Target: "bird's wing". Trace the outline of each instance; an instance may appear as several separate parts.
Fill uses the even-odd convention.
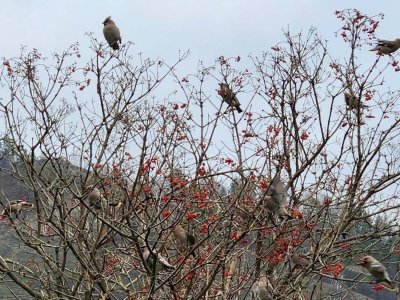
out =
[[[370,268],[373,270],[382,272],[385,271],[385,267],[380,263],[372,263]]]
[[[187,234],[187,238],[188,242],[192,245],[196,244],[196,240],[194,236],[189,234]]]
[[[278,203],[275,202],[271,196],[268,195],[264,198],[266,206],[270,211],[274,212],[278,210],[279,208],[279,207]]]
[[[389,47],[393,47],[397,46],[396,42],[395,41],[387,40],[378,40],[378,45],[383,46]]]
[[[113,30],[114,30],[114,34],[116,38],[115,41],[119,41],[121,44],[121,37],[119,28],[116,26],[115,27]]]
[[[233,93],[231,94],[232,104],[234,106],[240,106],[240,103],[235,93]]]
[[[388,280],[389,280],[388,274],[385,267],[380,263],[372,263],[370,267],[370,272],[374,277],[378,277],[379,278],[383,277]]]

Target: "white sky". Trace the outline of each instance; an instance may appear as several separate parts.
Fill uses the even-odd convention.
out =
[[[160,57],[169,60],[177,57],[178,50],[192,50],[191,59],[196,69],[198,59],[210,63],[220,55],[228,57],[238,55],[245,57],[251,53],[257,55],[283,40],[282,29],[290,28],[294,34],[301,30],[306,31],[312,26],[317,27],[319,32],[325,39],[334,40],[333,33],[341,24],[334,16],[333,11],[348,8],[356,8],[367,14],[372,15],[383,12],[385,17],[377,34],[383,38],[390,39],[399,37],[398,22],[400,7],[398,0],[374,1],[357,0],[353,1],[301,0],[143,0],[130,1],[116,0],[105,1],[82,0],[58,0],[54,1],[36,0],[27,0],[9,1],[5,0],[1,2],[2,42],[0,57],[18,56],[21,45],[25,45],[29,49],[36,48],[45,55],[64,50],[72,43],[79,41],[83,55],[89,44],[85,32],[92,32],[102,41],[102,22],[106,16],[111,15],[121,30],[122,40],[135,42],[136,52],[143,52],[145,57]]]

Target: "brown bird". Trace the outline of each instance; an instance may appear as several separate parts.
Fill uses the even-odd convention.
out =
[[[240,114],[242,111],[242,110],[240,106],[240,103],[234,92],[230,89],[228,85],[223,83],[219,83],[220,89],[219,91],[218,89],[218,93],[229,106],[232,107],[236,108],[236,109]]]
[[[279,175],[276,175],[271,182],[267,192],[267,195],[271,196],[274,202],[281,206],[286,204],[288,195],[287,190],[289,189],[284,184],[281,179]]]
[[[288,189],[284,184],[281,179],[279,175],[276,175],[270,184],[267,191],[267,195],[264,197],[264,201],[268,210],[272,212],[275,215],[281,218],[286,217],[291,217],[286,208],[288,195],[287,190]]]
[[[22,211],[26,211],[34,208],[36,206],[32,203],[28,203],[27,201],[23,200],[15,200],[7,203],[3,209],[1,214],[0,216],[0,220],[3,220],[5,217],[10,216],[11,213],[15,214],[17,217]]]
[[[352,110],[358,110],[361,108],[365,108],[370,107],[366,105],[361,103],[360,99],[359,99],[353,95],[349,93],[345,92],[344,94],[345,100],[346,105]]]
[[[147,246],[143,246],[142,248],[143,250],[142,254],[144,259],[148,266],[151,271],[156,271],[156,272],[164,270],[167,271],[176,269],[175,268],[175,267],[169,263],[167,259],[161,255],[154,248],[151,252]]]
[[[116,203],[108,202],[108,201],[102,194],[100,190],[92,185],[86,186],[86,188],[87,192],[91,189],[90,193],[88,195],[89,205],[93,207],[98,210],[106,211],[108,206],[113,206],[118,207],[123,203],[121,202]]]
[[[310,258],[305,255],[297,253],[293,253],[291,259],[294,265],[304,267],[310,266],[311,262]]]
[[[376,46],[372,49],[369,51],[378,51],[384,54],[388,54],[392,53],[396,51],[400,48],[400,39],[396,39],[392,41],[390,40],[378,40],[378,42]]]
[[[288,212],[288,211],[285,206],[286,206],[286,203],[280,204],[276,202],[275,201],[271,196],[267,195],[264,198],[264,202],[267,208],[272,214],[278,216],[279,218],[283,218],[291,216],[290,215]]]
[[[103,28],[103,32],[104,36],[110,47],[114,50],[119,50],[119,44],[121,44],[121,37],[119,29],[109,15],[103,22],[104,26]]]
[[[365,256],[360,258],[358,265],[360,265],[363,267],[376,279],[377,283],[379,283],[387,289],[392,291],[396,291],[398,289],[397,288],[396,284],[392,282],[392,281],[389,277],[387,270],[383,264],[373,257],[371,256]]]
[[[196,244],[196,241],[194,236],[187,233],[183,227],[179,224],[178,223],[173,230],[173,234],[177,242],[177,243],[179,250],[183,252],[188,250],[192,248],[192,246]],[[194,250],[191,250],[190,254],[194,257],[196,256]]]

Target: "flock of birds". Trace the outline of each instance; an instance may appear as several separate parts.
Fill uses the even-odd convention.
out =
[[[287,194],[288,187],[281,181],[280,176],[275,176],[271,182],[264,200],[266,206],[270,212],[279,218],[291,217],[286,208],[287,204],[288,192]],[[377,283],[381,285],[388,290],[393,291],[397,291],[398,289],[396,283],[392,281],[385,266],[378,260],[371,256],[367,255],[360,258],[359,262],[356,264],[362,267],[362,269],[354,268],[354,271],[358,272],[364,270],[374,277]],[[266,275],[261,275],[251,288],[252,292],[262,300],[272,300],[273,298],[269,292],[272,288]],[[312,259],[305,255],[297,253],[292,253],[291,258],[292,263],[296,266],[305,267],[312,265]]]
[[[267,209],[273,214],[278,217],[284,217],[289,215],[286,208],[287,204],[287,189],[278,175],[272,181],[264,199]],[[371,256],[365,256],[360,259],[358,264],[368,271],[376,280],[379,283],[389,290],[397,290],[397,286],[389,277],[386,267],[376,259]],[[141,247],[144,260],[147,262],[147,266],[152,270],[159,271],[176,269],[173,265],[155,249],[150,249],[146,244]],[[193,235],[188,234],[184,228],[178,224],[173,230],[173,235],[181,252],[189,251],[191,255],[196,256],[193,246],[197,243]],[[104,26],[103,31],[106,41],[113,50],[120,50],[121,38],[120,31],[111,17],[107,17],[103,22]],[[104,211],[109,206],[119,207],[122,203],[111,203],[104,197],[99,189],[93,186],[87,186],[89,205],[95,209]],[[34,209],[35,205],[24,200],[16,200],[6,203],[0,216],[0,221],[15,214],[17,218],[21,212]],[[239,100],[227,83],[219,83],[220,88],[218,93],[229,107],[236,109],[238,113],[242,112]],[[258,280],[254,283],[251,290],[262,300],[270,299],[268,276],[260,276]],[[400,47],[400,39],[394,40],[379,40],[376,46],[370,51],[377,51],[382,54],[389,54],[397,51]],[[347,106],[352,110],[359,110],[366,107],[353,93],[346,92],[344,95]],[[300,266],[307,266],[312,263],[310,259],[303,255],[294,253],[291,258],[294,264]]]
[[[368,271],[370,274],[376,278],[377,283],[381,284],[383,287],[391,291],[397,291],[397,286],[390,278],[388,274],[387,270],[383,264],[371,256],[365,256],[360,259],[358,264]],[[273,288],[269,280],[269,276],[265,275],[261,275],[258,279],[252,286],[251,290],[255,296],[262,300],[274,300],[270,292]],[[307,258],[303,257],[302,255],[294,254],[292,258],[293,263],[297,266],[306,267],[310,265],[311,261]]]
[[[112,17],[108,16],[103,23],[104,24],[103,33],[106,40],[110,47],[114,50],[119,50],[121,42],[121,36],[119,28],[111,18]],[[240,103],[236,95],[232,90],[227,83],[219,83],[220,88],[217,92],[228,105],[228,107],[231,107],[237,110],[238,113],[240,113],[244,110],[241,109]],[[378,40],[377,45],[369,51],[377,51],[381,54],[390,54],[396,51],[400,48],[400,39],[393,40]],[[344,93],[345,98],[345,102],[351,110],[360,110],[360,108],[364,108],[369,107],[361,103],[360,99],[357,98],[352,91]]]

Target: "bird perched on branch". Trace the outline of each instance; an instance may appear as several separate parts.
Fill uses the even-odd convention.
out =
[[[267,192],[267,195],[271,196],[272,199],[278,204],[286,204],[288,195],[287,192],[287,188],[282,181],[279,175],[276,175],[271,182]]]
[[[376,279],[377,283],[379,283],[387,289],[392,291],[396,291],[397,290],[397,286],[396,285],[389,277],[387,270],[383,264],[373,257],[371,256],[365,256],[360,258],[358,265],[360,265],[363,267]]]
[[[361,103],[361,100],[359,99],[354,95],[350,93],[344,92],[345,102],[349,109],[354,110],[358,110],[361,108],[365,108],[370,107],[366,105]]]
[[[11,214],[15,214],[17,217],[22,211],[26,211],[34,208],[36,206],[32,203],[28,203],[27,201],[23,200],[15,200],[7,203],[3,209],[2,212],[0,216],[0,220],[4,220],[3,219]]]
[[[157,252],[157,250],[153,249],[150,252],[150,249],[149,249],[146,245],[142,246],[143,251],[142,254],[144,259],[148,266],[151,271],[155,270],[156,272],[164,270],[167,271],[174,270],[175,268],[174,266],[169,263],[167,259]]]
[[[183,227],[179,224],[178,223],[173,230],[173,234],[176,240],[178,247],[179,250],[183,252],[188,250],[192,250],[191,251],[190,254],[194,257],[196,256],[195,252],[191,249],[194,244],[195,246],[196,242],[196,241],[194,236],[187,233]]]
[[[121,43],[121,37],[119,28],[117,27],[115,23],[111,18],[109,15],[103,22],[104,26],[103,28],[103,32],[104,36],[110,47],[114,50],[119,50],[119,46]]]
[[[106,211],[108,207],[119,207],[122,203],[120,202],[116,203],[110,202],[103,196],[101,192],[97,187],[93,187],[93,185],[88,185],[90,186],[86,186],[86,190],[88,190],[92,189],[88,195],[89,205],[93,207],[98,210]]]
[[[291,257],[291,260],[295,266],[303,267],[307,267],[307,266],[311,265],[311,259],[305,255],[300,253],[293,253]]]
[[[227,84],[223,83],[219,83],[220,89],[219,91],[218,89],[218,93],[229,106],[235,108],[240,114],[242,111],[242,110],[240,106],[240,103],[236,95],[230,88]]]
[[[390,40],[380,40],[379,38],[377,45],[372,49],[369,51],[378,51],[382,53],[383,54],[388,54],[392,53],[396,51],[400,48],[400,39]]]
[[[282,204],[277,203],[271,196],[267,195],[264,197],[264,201],[268,210],[274,215],[278,216],[280,218],[284,218],[290,215],[288,211],[285,206],[286,206],[286,203]]]
[[[279,175],[276,175],[274,179],[271,182],[267,190],[267,194],[264,198],[265,203],[268,210],[272,212],[275,215],[281,218],[290,217],[290,215],[287,210],[285,206],[287,205],[287,199],[288,195],[287,192],[287,188],[281,180]]]

